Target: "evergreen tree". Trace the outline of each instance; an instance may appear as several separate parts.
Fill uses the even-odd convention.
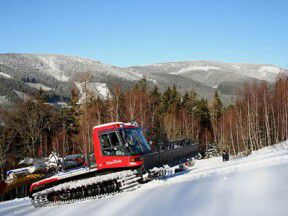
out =
[[[74,140],[73,137],[78,134],[79,128],[79,119],[82,113],[81,112],[79,102],[78,104],[79,99],[79,95],[76,89],[74,87],[71,91],[70,98],[70,102],[68,103],[68,107],[64,108],[61,110],[61,114],[62,126],[65,131],[66,135],[66,140],[64,141],[67,146],[67,151],[70,153],[75,153],[75,149],[73,148],[73,144]]]
[[[139,80],[135,87],[136,89],[145,90],[145,92],[148,88],[148,82],[146,77],[144,76],[143,78]]]
[[[188,112],[190,116],[194,118],[195,116],[195,114],[198,102],[197,93],[196,95],[195,91],[191,90],[187,95],[184,102],[184,99],[183,101],[184,105]]]
[[[214,97],[212,100],[210,108],[211,118],[212,127],[213,131],[214,142],[215,144],[218,143],[220,138],[219,127],[220,122],[219,122],[223,112],[223,106],[220,98],[216,90],[214,96]]]
[[[208,106],[208,101],[206,99],[202,99],[197,103],[196,108],[196,114],[200,120],[201,127],[204,128],[210,129],[211,128],[210,113]]]
[[[181,105],[181,96],[177,89],[177,88],[174,84],[172,88],[172,90],[169,86],[164,92],[162,98],[162,111],[165,112],[175,112]]]
[[[181,106],[186,108],[188,100],[189,100],[189,93],[186,91],[185,90],[183,97],[182,96],[182,101]]]
[[[221,117],[223,110],[223,105],[221,100],[219,96],[217,91],[215,91],[214,97],[211,104],[211,115],[212,121],[218,121]]]
[[[174,104],[177,108],[178,107],[181,105],[181,96],[177,89],[176,85],[174,83],[171,93],[171,97],[170,104]]]
[[[157,88],[156,84],[150,92],[150,106],[151,116],[150,114],[151,120],[151,125],[149,129],[150,131],[150,135],[149,137],[151,141],[155,144],[164,140],[165,134],[161,126],[161,116],[160,107],[162,99],[161,97],[162,97],[161,93],[159,91],[158,86]]]
[[[163,112],[167,112],[168,111],[172,96],[172,91],[170,87],[168,87],[164,92],[162,96],[161,105],[161,110],[159,111]]]

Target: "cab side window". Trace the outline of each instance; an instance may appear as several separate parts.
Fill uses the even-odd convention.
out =
[[[114,147],[121,145],[120,144],[120,142],[116,133],[114,132],[112,133],[109,134],[109,135],[111,143],[111,146]]]
[[[125,153],[122,148],[121,144],[116,132],[109,132],[111,133],[103,134],[102,133],[101,137],[102,153],[105,156],[118,156],[125,155]]]
[[[101,136],[101,141],[103,149],[110,148],[111,147],[108,134],[104,134],[102,135]]]

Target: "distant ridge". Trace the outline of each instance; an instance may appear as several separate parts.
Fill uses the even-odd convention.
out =
[[[83,78],[85,74],[89,74],[88,89],[103,98],[110,96],[113,86],[120,85],[124,90],[128,89],[137,83],[137,81],[145,76],[148,80],[151,86],[156,85],[162,90],[175,84],[181,92],[188,91],[192,89],[201,97],[211,98],[216,89],[226,104],[231,102],[235,94],[235,90],[242,86],[243,83],[264,80],[268,82],[273,83],[280,74],[288,75],[287,69],[272,65],[266,64],[240,63],[225,63],[209,61],[191,61],[160,63],[141,66],[119,67],[102,63],[99,61],[86,58],[63,55],[45,54],[9,54],[0,54],[0,103],[12,103],[42,89],[44,91],[51,102],[64,102],[69,100],[70,91],[73,86],[77,87],[81,94]]]

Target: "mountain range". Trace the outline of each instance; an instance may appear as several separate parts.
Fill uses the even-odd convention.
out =
[[[47,54],[43,55],[31,54],[0,54],[0,104],[13,104],[15,101],[27,98],[32,94],[40,90],[44,91],[51,103],[62,103],[68,101],[71,89],[73,86],[77,87],[82,95],[84,87],[98,95],[99,97],[104,98],[111,96],[112,88],[118,85],[127,90],[136,84],[141,78],[146,77],[150,86],[157,85],[161,91],[175,84],[181,93],[192,89],[201,97],[210,99],[217,90],[224,103],[228,104],[232,102],[238,89],[246,83],[265,81],[273,84],[279,75],[288,75],[288,70],[277,66],[266,64],[240,63],[225,63],[209,61],[193,61],[161,63],[141,66],[121,67],[110,65],[94,60],[86,58],[61,55],[53,55]]]

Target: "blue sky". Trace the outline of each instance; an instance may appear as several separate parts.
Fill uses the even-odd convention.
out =
[[[268,63],[288,67],[288,0],[241,0],[236,1],[188,0],[107,0],[97,1],[81,0],[0,0],[0,53],[48,53],[65,54],[93,58],[111,64],[122,66],[145,64],[170,61],[201,60],[211,60],[229,62],[245,62]]]

